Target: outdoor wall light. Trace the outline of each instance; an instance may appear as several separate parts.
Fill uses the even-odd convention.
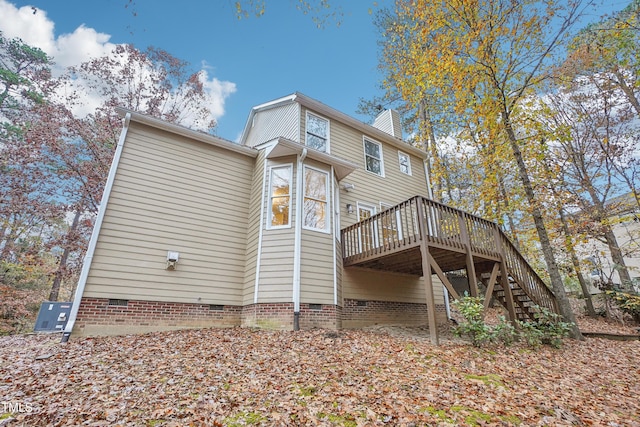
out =
[[[353,214],[354,212],[354,208],[352,204],[346,204],[346,209],[348,214]]]
[[[179,259],[179,252],[173,251],[168,251],[167,253],[166,268],[168,270],[174,270],[176,269],[176,265]]]
[[[355,189],[355,185],[351,183],[344,183],[342,186],[342,187],[345,191],[350,192]]]

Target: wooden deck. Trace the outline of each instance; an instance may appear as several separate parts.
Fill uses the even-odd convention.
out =
[[[417,196],[342,230],[341,234],[345,267],[359,267],[410,274],[425,277],[428,307],[434,303],[428,299],[431,289],[431,274],[437,274],[454,297],[459,298],[458,294],[444,273],[466,269],[470,295],[479,295],[478,283],[483,287],[486,305],[492,296],[506,307],[511,319],[533,319],[538,306],[558,312],[555,296],[506,236],[497,224],[462,211],[420,196]],[[430,267],[430,274],[424,275],[424,270]]]

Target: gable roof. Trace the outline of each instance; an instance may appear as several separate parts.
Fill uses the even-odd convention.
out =
[[[297,103],[327,118],[346,124],[375,139],[393,146],[401,150],[414,155],[423,159],[427,158],[428,154],[424,151],[414,147],[407,143],[373,126],[360,121],[323,103],[298,92],[296,92],[290,95],[253,107],[246,123],[240,139],[240,144],[244,145],[252,122],[256,113],[276,107],[293,103]]]

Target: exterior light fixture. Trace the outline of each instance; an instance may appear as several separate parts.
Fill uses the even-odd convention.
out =
[[[352,204],[346,204],[346,209],[348,214],[353,214],[354,212],[354,208]]]
[[[355,185],[351,183],[344,183],[342,186],[342,187],[345,191],[350,192],[355,189]]]
[[[179,259],[179,252],[173,251],[168,251],[167,254],[166,265],[166,269],[169,270],[174,270],[176,269],[176,265]]]

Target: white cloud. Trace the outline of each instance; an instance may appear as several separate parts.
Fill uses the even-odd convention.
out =
[[[80,25],[73,33],[60,35],[57,39],[54,32],[55,25],[47,16],[47,11],[40,9],[35,10],[30,6],[25,6],[18,8],[5,0],[0,0],[0,16],[4,17],[0,21],[0,29],[7,38],[19,37],[27,44],[40,48],[48,55],[54,58],[55,66],[53,71],[60,74],[65,67],[79,64],[93,57],[100,57],[114,49],[115,44],[109,43],[110,35],[104,33],[100,33],[93,29]]]
[[[114,50],[117,45],[109,42],[111,35],[100,32],[81,23],[72,33],[63,34],[56,37],[55,32],[55,23],[48,18],[46,10],[40,9],[35,10],[30,6],[17,7],[6,0],[0,0],[0,29],[8,39],[18,37],[28,44],[39,48],[52,58],[55,64],[52,71],[56,75],[60,75],[68,66],[76,66],[90,59],[105,56]],[[236,85],[232,82],[218,80],[214,77],[209,77],[208,70],[212,68],[203,62],[200,77],[208,97],[208,106],[216,120],[224,115],[224,105],[227,98],[236,91]],[[80,115],[86,115],[98,106],[101,101],[96,91],[88,88],[77,88],[82,95],[81,103],[74,108],[74,113]],[[194,125],[187,116],[182,124],[186,126]]]

